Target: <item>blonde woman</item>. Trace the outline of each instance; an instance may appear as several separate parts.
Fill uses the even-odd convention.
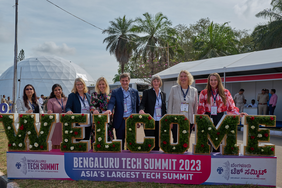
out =
[[[95,88],[95,92],[93,92],[91,96],[91,100],[90,104],[91,110],[94,114],[105,113],[103,112],[107,111],[107,106],[110,99],[110,92],[109,85],[107,81],[104,77],[100,77],[96,82]],[[113,139],[113,119],[111,114],[110,122],[108,125],[108,141],[114,140]],[[93,142],[95,139],[95,134],[94,129],[95,131],[95,125],[93,125],[92,130],[92,135],[91,137]]]
[[[194,127],[193,114],[196,114],[198,106],[198,94],[197,89],[190,85],[194,82],[194,78],[187,70],[183,70],[179,73],[177,81],[178,85],[172,87],[169,95],[168,104],[168,111],[167,109],[168,114],[182,114],[186,116],[189,119],[190,123],[190,134]],[[177,126],[175,123],[173,126],[172,124],[173,142],[176,143],[177,141]]]
[[[84,81],[82,78],[76,78],[74,84],[72,91],[73,92],[69,94],[65,110],[67,114],[79,113],[83,113],[85,114],[90,113],[90,95],[86,92],[88,92],[88,90]],[[89,140],[91,131],[91,127],[90,124],[88,125],[83,125],[85,128],[85,140]]]

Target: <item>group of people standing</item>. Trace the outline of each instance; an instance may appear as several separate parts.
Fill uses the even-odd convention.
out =
[[[64,113],[69,114],[78,113],[109,114],[111,118],[108,124],[108,141],[112,141],[114,137],[113,130],[115,128],[116,138],[122,140],[122,146],[124,146],[125,140],[125,120],[133,113],[143,114],[148,113],[155,119],[155,130],[145,130],[145,136],[155,136],[155,148],[152,150],[159,150],[159,120],[166,114],[184,114],[190,121],[190,134],[194,126],[193,114],[206,114],[210,116],[215,125],[217,124],[225,113],[230,114],[243,115],[246,113],[239,113],[239,109],[235,105],[230,92],[224,88],[219,73],[214,73],[209,75],[206,89],[202,90],[198,99],[198,92],[196,88],[192,86],[194,79],[192,75],[186,70],[182,70],[179,74],[177,80],[177,85],[172,87],[168,99],[168,106],[166,106],[166,94],[161,90],[162,82],[161,78],[157,74],[151,78],[151,84],[152,88],[144,91],[141,103],[137,89],[129,88],[130,76],[127,72],[120,75],[120,79],[121,87],[110,92],[109,85],[106,79],[102,77],[97,80],[95,87],[95,92],[90,95],[83,79],[79,78],[75,79],[74,85],[71,93],[66,97],[63,93],[62,87],[58,84],[54,84],[47,105],[48,113]],[[33,85],[27,84],[24,89],[22,98],[17,100],[17,109],[18,113],[43,113],[36,95]],[[62,139],[62,127],[61,123],[57,123],[54,132],[52,140],[55,149],[59,148],[60,143]],[[94,141],[95,135],[95,125],[91,121],[88,125],[80,125],[85,127],[85,140],[89,140],[90,136]],[[180,125],[174,124],[171,128],[174,143],[177,142],[177,130]]]
[[[6,97],[4,94],[1,100],[1,103],[5,103],[8,104],[9,108],[8,110],[10,114],[12,112],[12,108],[13,102],[10,98],[9,95],[7,99],[4,97]]]
[[[239,108],[239,112],[243,112],[243,109],[247,107],[258,107],[258,112],[256,112],[260,115],[274,115],[274,111],[276,107],[278,96],[274,93],[276,93],[276,90],[272,88],[270,94],[268,89],[262,89],[261,93],[259,93],[257,97],[258,105],[255,103],[255,99],[252,99],[251,103],[249,104],[250,105],[246,104],[246,100],[244,94],[244,89],[240,89],[239,93],[235,94],[234,97],[235,106]]]

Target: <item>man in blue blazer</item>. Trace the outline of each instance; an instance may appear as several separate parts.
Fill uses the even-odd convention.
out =
[[[111,97],[107,107],[108,110],[104,113],[107,114],[112,114],[114,107],[115,109],[114,114],[113,125],[115,129],[117,139],[121,139],[122,141],[122,148],[123,150],[125,139],[125,120],[133,113],[137,113],[139,112],[139,108],[140,102],[139,95],[137,90],[129,87],[130,80],[130,76],[128,73],[124,73],[120,75],[120,79],[121,87],[112,91]]]

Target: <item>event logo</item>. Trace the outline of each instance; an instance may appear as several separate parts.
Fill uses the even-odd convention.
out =
[[[231,162],[227,161],[223,164],[223,169],[224,167],[223,172],[224,170],[223,177],[227,180],[229,180],[230,176],[230,163]]]
[[[58,172],[59,164],[60,163],[47,163],[46,160],[27,159],[25,158],[27,157],[22,157],[20,162],[16,162],[15,166],[16,166],[17,169],[21,170],[22,173],[26,175],[28,171],[29,172]]]
[[[223,170],[223,168],[222,167],[218,167],[217,170],[218,174],[222,174]]]
[[[22,173],[26,175],[27,174],[27,170],[26,157],[22,157],[24,158],[21,158],[21,161],[16,163],[15,165],[17,169],[20,169]]]

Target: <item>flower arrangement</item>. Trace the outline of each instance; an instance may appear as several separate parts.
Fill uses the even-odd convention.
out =
[[[106,151],[113,152],[121,152],[121,141],[114,141],[107,143],[106,141],[107,135],[106,126],[107,128],[108,119],[108,115],[104,115],[101,114],[97,115],[93,115],[93,118],[96,126],[95,127],[96,136],[95,137],[95,143],[93,143],[93,145],[94,151],[99,152],[108,152]]]
[[[225,115],[224,119],[218,129],[215,128],[210,118],[206,115],[195,115],[195,123],[197,124],[196,137],[197,141],[195,146],[194,144],[194,153],[197,154],[210,154],[210,146],[208,143],[208,139],[210,140],[213,146],[213,147],[217,149],[220,145],[224,138],[226,139],[225,141],[226,145],[224,145],[222,152],[222,154],[227,155],[238,155],[239,153],[239,148],[237,145],[237,126],[239,123],[239,116],[231,115]]]
[[[269,142],[270,137],[269,130],[261,130],[259,129],[259,125],[264,125],[270,127],[275,127],[276,125],[276,117],[274,116],[262,116],[264,117],[258,116],[245,116],[245,121],[248,126],[247,131],[247,146],[244,147],[244,155],[259,155],[274,156],[275,154],[275,145],[270,145],[259,147],[258,144],[259,141],[264,142]]]
[[[56,117],[53,115],[42,114],[40,117],[41,126],[39,132],[36,128],[35,123],[35,115],[33,114],[20,114],[19,117],[19,127],[17,131],[14,125],[14,114],[8,114],[6,115],[2,115],[1,114],[0,119],[3,123],[6,134],[9,141],[8,144],[8,150],[11,151],[25,151],[28,149],[32,151],[48,151],[48,143],[49,133],[52,127],[54,122],[56,121]],[[29,138],[29,145],[27,146],[26,140],[26,136],[30,137]]]
[[[160,146],[162,150],[166,153],[181,154],[188,150],[189,146],[190,123],[191,122],[183,115],[165,115],[160,121]],[[171,132],[170,124],[178,124],[178,144],[170,144]]]
[[[88,150],[88,143],[84,142],[86,141],[81,141],[78,143],[73,143],[73,139],[83,139],[82,130],[83,132],[83,127],[74,127],[74,123],[80,123],[85,124],[89,123],[87,121],[88,114],[79,114],[81,115],[75,114],[68,115],[66,114],[61,114],[60,120],[62,124],[63,129],[62,134],[63,132],[62,142],[60,146],[60,150],[66,152],[66,151],[71,152],[87,152]]]
[[[155,127],[155,122],[153,118],[148,114],[141,115],[139,114],[132,114],[127,118],[125,127],[126,131],[126,144],[128,149],[133,153],[139,153],[150,152],[155,146],[155,140],[153,140],[158,138],[144,138],[144,142],[142,143],[136,143],[136,135],[137,123],[143,123],[144,125],[144,129],[154,129]]]

